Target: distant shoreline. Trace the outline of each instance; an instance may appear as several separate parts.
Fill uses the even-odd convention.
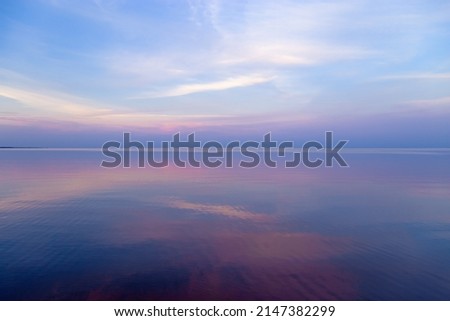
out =
[[[22,147],[6,146],[0,146],[0,149],[42,149],[47,147]]]

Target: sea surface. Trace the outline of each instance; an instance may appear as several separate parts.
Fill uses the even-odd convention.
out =
[[[99,166],[104,156],[98,150],[0,150],[0,300],[450,300],[450,150],[349,150],[344,156],[350,166],[346,168],[268,168],[262,165],[253,169],[231,168],[124,168],[106,169]]]

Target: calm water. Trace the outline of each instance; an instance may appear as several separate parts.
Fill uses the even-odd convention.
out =
[[[100,169],[101,153],[92,151],[2,151],[0,156],[0,299],[7,300],[92,300],[189,299],[196,300],[229,299],[313,300],[318,299],[357,300],[450,300],[450,155],[449,151],[377,152],[345,154],[351,168],[243,169],[137,169]]]

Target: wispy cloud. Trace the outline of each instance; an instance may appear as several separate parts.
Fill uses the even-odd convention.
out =
[[[240,133],[252,128],[283,126],[288,123],[313,123],[320,119],[364,113],[376,114],[404,106],[410,113],[412,105],[445,108],[450,94],[446,81],[450,79],[448,57],[444,54],[449,47],[450,4],[440,1],[417,0],[406,7],[401,0],[382,0],[375,2],[357,0],[341,1],[250,0],[246,1],[222,0],[151,1],[92,0],[80,3],[67,0],[40,0],[29,15],[21,14],[21,4],[7,7],[4,32],[0,33],[0,95],[3,123],[17,124],[54,122],[137,128],[195,128],[218,127],[239,128]],[[61,17],[66,17],[67,25],[61,26]]]
[[[156,53],[144,46],[132,53],[108,54],[108,65],[115,70],[136,75],[141,74],[143,78],[154,77],[155,74],[162,73],[160,69],[161,63],[169,74],[173,71],[183,71],[183,73],[173,73],[174,78],[186,75],[220,74],[232,70],[238,72],[248,68],[258,73],[263,73],[269,70],[275,71],[273,66],[310,66],[336,61],[373,57],[379,51],[353,43],[340,43],[338,39],[332,40],[337,33],[345,31],[351,24],[347,21],[355,11],[350,4],[323,3],[307,4],[290,1],[280,4],[265,1],[251,2],[245,5],[234,2],[189,0],[188,4],[196,27],[183,30],[187,35],[196,39],[201,45],[189,47],[189,51],[181,50],[182,54],[177,53],[177,48],[162,54]],[[281,76],[286,70],[276,69],[277,75]]]
[[[228,90],[233,88],[246,87],[269,82],[275,78],[270,76],[256,75],[249,75],[247,76],[241,76],[228,78],[224,80],[212,82],[204,83],[198,83],[188,84],[177,86],[173,88],[160,91],[146,92],[132,98],[140,99],[149,98],[169,97],[182,96],[196,93],[214,91]]]
[[[86,116],[93,116],[106,113],[111,111],[111,109],[94,107],[94,104],[86,100],[68,95],[52,93],[45,93],[6,86],[0,85],[0,96],[6,97],[21,103],[28,108],[29,108],[43,112],[48,112],[53,115],[57,115]]]
[[[41,87],[37,90],[0,85],[0,97],[5,97],[19,103],[19,107],[13,106],[14,110],[7,110],[5,109],[3,113],[7,111],[13,112],[13,115],[4,116],[0,117],[0,123],[5,124],[19,125],[22,126],[28,123],[42,122],[44,120],[70,122],[87,125],[100,125],[104,127],[141,128],[158,128],[160,129],[202,125],[206,123],[210,123],[221,122],[224,118],[228,118],[228,115],[214,114],[193,114],[195,113],[181,114],[155,113],[132,110],[123,106],[109,106],[97,101],[82,98],[64,93],[46,90]]]
[[[449,79],[450,81],[450,73],[411,73],[407,74],[389,75],[377,77],[376,80],[421,80],[419,79],[428,80],[445,80]]]
[[[450,96],[446,96],[448,97],[441,97],[437,98],[425,99],[414,100],[406,102],[407,105],[418,107],[445,107],[450,113]]]

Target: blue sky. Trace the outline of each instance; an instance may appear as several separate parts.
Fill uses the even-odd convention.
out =
[[[104,140],[113,139],[124,130],[149,139],[174,133],[196,131],[211,139],[231,137],[246,138],[270,131],[280,138],[299,140],[315,139],[326,130],[334,130],[338,138],[349,139],[352,146],[401,147],[450,147],[450,3],[446,1],[228,1],[212,0],[124,1],[104,0],[88,1],[38,0],[34,1],[2,1],[0,15],[0,145],[79,147],[99,147]]]

